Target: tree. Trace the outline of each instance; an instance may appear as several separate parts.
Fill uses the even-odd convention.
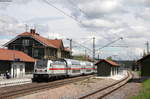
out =
[[[143,52],[143,57],[147,55],[144,49]]]
[[[109,60],[112,60],[112,57],[110,56],[105,59]]]

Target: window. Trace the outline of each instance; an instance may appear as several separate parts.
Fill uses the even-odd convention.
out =
[[[27,55],[28,53],[28,49],[25,49],[24,51]]]
[[[23,65],[20,65],[20,71],[23,71]]]
[[[93,65],[89,62],[86,62],[87,67],[88,66],[92,66]]]
[[[80,62],[78,61],[72,61],[72,65],[80,65]]]
[[[53,61],[53,63],[51,64],[56,65],[66,65],[65,62],[59,61]]]
[[[48,60],[38,60],[36,63],[36,67],[39,68],[46,68],[47,66]]]
[[[80,70],[72,70],[72,73],[80,73]]]
[[[34,57],[38,57],[39,51],[40,50],[36,49],[34,51]]]
[[[29,46],[29,40],[27,39],[23,39],[22,44],[25,46]]]

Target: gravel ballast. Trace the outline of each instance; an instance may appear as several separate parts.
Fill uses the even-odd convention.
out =
[[[119,80],[120,80],[126,76],[127,76],[126,73],[121,73],[123,74],[111,77],[92,77],[81,81],[66,85],[53,89],[45,90],[46,91],[36,93],[29,95],[17,98],[20,99],[76,99],[78,97],[83,96],[88,94],[86,93],[90,93],[97,90],[105,87],[114,83]]]

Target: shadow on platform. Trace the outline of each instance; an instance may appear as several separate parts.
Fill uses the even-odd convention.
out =
[[[133,78],[127,82],[129,83],[133,83],[133,82],[137,83],[141,83],[145,81],[150,78],[150,77],[142,77],[138,78]]]

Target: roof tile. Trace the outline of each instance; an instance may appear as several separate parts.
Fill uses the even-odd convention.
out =
[[[58,39],[53,40],[45,38],[41,36],[36,33],[25,32],[19,35],[20,36],[29,36],[33,38],[46,45],[47,46],[55,48],[61,48],[62,46],[62,40]]]
[[[35,62],[35,59],[20,51],[13,50],[3,49],[1,47],[0,52],[0,60],[9,61],[14,61],[16,59],[20,59],[20,61],[27,62]]]
[[[99,61],[95,64],[98,64],[102,62],[106,62],[114,66],[119,66],[119,64],[115,62],[110,60],[103,59]]]

